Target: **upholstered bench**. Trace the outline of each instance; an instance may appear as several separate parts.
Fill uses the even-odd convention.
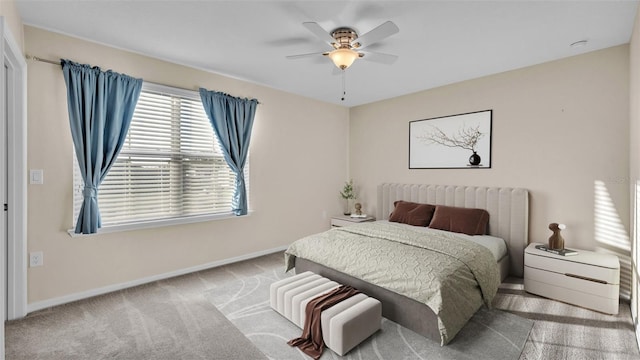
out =
[[[382,308],[379,301],[364,294],[360,293],[337,304],[322,312],[321,323],[323,338],[326,346],[341,356],[345,354],[361,342],[380,329]],[[305,310],[307,303],[314,298],[341,285],[311,272],[305,272],[273,283],[270,288],[270,306],[300,328],[304,328],[305,318]]]

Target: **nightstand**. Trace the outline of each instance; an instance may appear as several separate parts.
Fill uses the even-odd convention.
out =
[[[339,216],[335,216],[331,218],[331,227],[339,227],[348,226],[364,222],[368,222],[375,221],[375,218],[371,216],[368,216],[364,218],[353,218],[347,215],[341,215]]]
[[[606,313],[611,314],[617,314],[619,302],[619,287],[620,267],[619,260],[616,255],[603,254],[579,249],[577,255],[569,256],[562,256],[534,248],[541,243],[532,243],[525,250],[524,287],[527,292]]]

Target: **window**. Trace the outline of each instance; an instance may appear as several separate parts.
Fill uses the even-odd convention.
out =
[[[103,227],[115,225],[162,220],[186,219],[206,215],[230,215],[232,198],[235,187],[235,175],[226,163],[217,138],[205,113],[198,93],[159,85],[144,83],[124,145],[115,163],[99,188],[98,199]],[[77,164],[74,179],[74,221],[76,221],[82,202],[83,183]],[[245,175],[248,190],[249,168],[247,160]]]

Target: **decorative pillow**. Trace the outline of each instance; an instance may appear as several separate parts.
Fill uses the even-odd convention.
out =
[[[394,211],[390,214],[389,221],[403,223],[415,226],[421,226],[426,227],[430,223],[435,210],[436,206],[428,204],[423,204],[399,200],[399,201],[394,202]]]
[[[468,208],[454,207],[438,205],[436,206],[432,221],[429,225],[430,228],[472,235],[485,235],[489,218],[489,214],[485,209]]]

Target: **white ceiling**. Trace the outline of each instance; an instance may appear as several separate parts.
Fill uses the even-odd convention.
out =
[[[601,49],[629,42],[639,1],[306,1],[227,1],[131,0],[127,1],[89,0],[17,0],[17,5],[25,24],[86,39],[181,64],[187,65],[312,98],[349,107],[398,96],[426,89]],[[358,59],[346,72],[347,97],[341,102],[342,79],[328,58],[288,60],[285,55],[325,51],[327,46],[301,25],[305,21],[315,21],[328,31],[343,26],[353,27],[361,35],[388,20],[393,21],[401,31],[367,49],[396,55],[400,58],[391,66]],[[568,45],[583,39],[589,40],[586,46],[575,48]]]

